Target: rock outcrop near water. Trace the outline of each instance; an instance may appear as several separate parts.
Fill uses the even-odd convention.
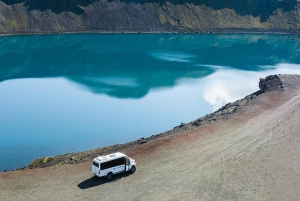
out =
[[[266,92],[274,90],[280,90],[284,91],[284,88],[280,79],[277,75],[272,75],[270,76],[269,76],[265,78],[260,79],[259,86],[261,92]]]
[[[169,1],[161,0],[68,0],[0,0],[0,34],[46,33],[77,32],[200,32],[223,31],[227,32],[236,31],[245,31],[249,32],[254,31],[287,32],[294,33],[299,31],[299,4],[297,0],[186,0],[171,0]]]

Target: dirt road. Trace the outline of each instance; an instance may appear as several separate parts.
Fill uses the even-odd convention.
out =
[[[93,177],[91,170],[91,161],[72,165],[66,165],[12,172],[0,173],[0,200],[126,200],[245,200],[300,200],[300,93],[300,76],[279,76],[282,90],[266,85],[267,92],[263,93],[243,108],[226,120],[214,122],[177,135],[160,138],[131,148],[125,152],[137,161],[137,171],[133,174],[126,174],[115,175],[113,181]]]

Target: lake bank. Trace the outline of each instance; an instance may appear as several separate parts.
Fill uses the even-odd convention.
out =
[[[187,200],[195,199],[200,200],[208,199],[219,200],[255,200],[259,198],[265,200],[293,200],[299,197],[298,187],[299,183],[299,131],[300,75],[279,75],[260,80],[260,92],[234,103],[227,105],[227,112],[224,108],[219,111],[220,116],[216,114],[212,115],[212,121],[207,124],[200,119],[193,122],[197,128],[175,135],[162,137],[135,145],[125,150],[126,154],[135,159],[137,163],[137,170],[133,175],[124,174],[116,175],[111,182],[93,177],[90,161],[80,163],[10,172],[0,173],[1,200],[39,200],[44,199],[57,200],[63,198],[67,200],[80,200],[84,199],[95,200],[124,200],[134,199],[147,200]],[[219,121],[217,117],[224,117],[221,112],[229,113],[228,117]],[[183,129],[188,125],[182,125],[175,129]],[[115,194],[110,193],[114,189]]]
[[[138,140],[123,144],[118,144],[111,146],[95,149],[78,153],[71,153],[55,156],[49,156],[37,159],[28,165],[29,169],[39,168],[60,165],[82,163],[80,162],[90,161],[94,158],[100,155],[106,155],[110,153],[117,152],[123,152],[134,148],[146,143],[154,141],[167,136],[175,136],[181,133],[187,132],[191,130],[197,129],[199,127],[209,125],[209,124],[228,119],[233,115],[239,111],[240,113],[246,107],[252,104],[257,98],[259,96],[270,91],[280,91],[284,92],[284,85],[278,76],[279,75],[269,76],[265,79],[260,79],[259,86],[260,90],[249,95],[242,99],[236,101],[232,103],[228,103],[221,108],[215,112],[208,114],[203,117],[188,123],[182,123],[179,125],[174,127],[173,129],[163,133],[153,135],[150,137],[143,137]],[[27,167],[21,167],[15,170],[23,170]],[[290,79],[285,77],[282,79]],[[299,85],[296,82],[295,85]]]
[[[38,32],[40,33],[24,32],[15,33],[1,34],[0,32],[0,37],[11,36],[20,36],[41,35],[53,35],[74,34],[269,34],[290,35],[299,35],[300,31],[295,31],[277,30],[269,29],[271,30],[249,29],[245,29],[239,28],[241,29],[209,29],[205,30],[197,29],[190,29],[168,30],[160,30],[162,31],[156,30],[152,31],[136,30],[120,30],[116,31],[90,30],[75,31],[57,32]]]

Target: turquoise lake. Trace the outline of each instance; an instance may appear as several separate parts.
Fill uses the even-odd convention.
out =
[[[192,121],[216,110],[228,102],[232,102],[258,90],[259,79],[271,74],[300,74],[300,37],[295,35],[239,34],[191,35],[155,34],[71,34],[69,35],[45,35],[0,37],[0,171],[26,166],[36,158],[72,152],[78,152],[95,148],[127,142],[169,130],[180,124]]]

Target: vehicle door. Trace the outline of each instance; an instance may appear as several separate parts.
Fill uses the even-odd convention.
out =
[[[120,172],[125,171],[125,165],[124,158],[121,158],[114,160],[115,165],[113,171],[113,173],[117,173]]]

